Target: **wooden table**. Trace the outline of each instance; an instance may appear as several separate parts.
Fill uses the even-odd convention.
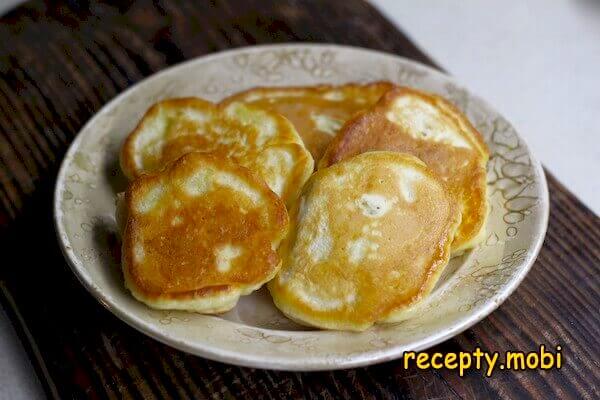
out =
[[[99,3],[94,1],[30,2],[0,18],[0,240],[2,251],[0,296],[49,395],[67,398],[314,398],[362,397],[383,398],[599,398],[600,364],[600,220],[548,173],[551,210],[546,242],[531,272],[512,296],[493,314],[466,332],[436,347],[433,351],[470,351],[478,346],[487,351],[535,350],[539,344],[562,345],[565,364],[561,370],[515,372],[501,371],[486,379],[481,371],[472,370],[462,379],[456,371],[404,370],[399,361],[358,369],[317,373],[274,372],[230,366],[181,353],[142,335],[113,316],[86,292],[69,269],[57,246],[52,224],[51,194],[60,160],[80,127],[112,97],[141,79],[172,64],[215,51],[259,43],[298,41],[329,42],[374,48],[431,64],[431,60],[367,3],[359,0],[326,1],[272,0],[196,2],[195,1],[148,1]],[[589,179],[598,179],[593,170]]]

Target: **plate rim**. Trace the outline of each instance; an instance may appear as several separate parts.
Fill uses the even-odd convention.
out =
[[[162,343],[182,351],[212,360],[240,366],[267,369],[291,371],[311,371],[332,370],[359,367],[401,358],[407,346],[398,344],[388,347],[360,352],[350,357],[343,357],[330,359],[310,357],[300,362],[289,357],[263,357],[253,354],[234,351],[213,346],[206,342],[192,342],[171,337],[133,314],[128,312],[106,296],[93,282],[90,276],[77,265],[80,261],[72,249],[61,220],[63,213],[60,207],[61,193],[66,178],[67,162],[77,150],[82,139],[81,133],[94,124],[97,118],[112,108],[131,92],[147,82],[200,61],[208,61],[238,53],[257,52],[261,50],[299,48],[351,50],[371,54],[378,57],[385,57],[416,65],[430,73],[442,76],[463,88],[467,88],[458,80],[440,71],[412,59],[381,51],[359,47],[326,43],[281,43],[239,47],[196,57],[168,67],[146,77],[120,93],[103,105],[79,130],[62,159],[55,184],[53,198],[53,220],[58,243],[62,253],[70,268],[79,281],[99,303],[128,325]],[[420,351],[431,347],[459,334],[479,322],[498,308],[519,286],[535,262],[545,238],[549,216],[549,196],[547,182],[543,168],[518,130],[514,128],[516,133],[527,149],[533,170],[539,178],[538,182],[540,198],[538,204],[540,215],[535,231],[539,233],[535,237],[521,269],[499,292],[487,299],[483,307],[460,323],[452,325],[441,334],[425,336],[411,347],[410,351]],[[490,106],[488,102],[469,89],[469,94],[497,113],[497,108]],[[263,328],[256,328],[265,331],[275,331]]]

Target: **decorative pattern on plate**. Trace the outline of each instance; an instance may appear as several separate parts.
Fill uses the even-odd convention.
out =
[[[248,366],[303,370],[341,368],[367,364],[400,356],[404,351],[423,349],[458,333],[487,315],[511,293],[528,271],[542,243],[547,222],[548,202],[545,181],[541,168],[511,125],[483,101],[441,73],[408,60],[368,50],[329,45],[281,45],[240,49],[194,60],[164,71],[142,82],[109,103],[83,128],[64,160],[57,184],[55,200],[55,215],[59,240],[74,272],[95,297],[118,316],[138,329],[177,348],[209,358]],[[445,95],[464,111],[482,133],[492,153],[488,168],[491,207],[486,242],[463,256],[452,260],[434,293],[408,320],[394,325],[379,325],[361,334],[307,330],[285,319],[261,293],[253,295],[231,312],[219,317],[187,313],[155,311],[138,302],[124,289],[119,264],[119,248],[114,217],[116,193],[123,191],[126,183],[118,167],[118,149],[123,139],[150,104],[167,97],[200,96],[216,101],[236,91],[263,85],[305,85],[370,80],[388,80]]]

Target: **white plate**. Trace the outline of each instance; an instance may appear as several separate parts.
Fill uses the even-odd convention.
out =
[[[546,231],[549,205],[546,182],[542,169],[511,125],[483,101],[460,86],[451,78],[432,69],[403,58],[368,50],[330,45],[310,45],[300,44],[244,48],[195,59],[163,71],[134,86],[114,99],[87,123],[69,149],[59,172],[55,195],[55,221],[60,245],[73,271],[86,288],[106,307],[125,322],[155,339],[184,351],[215,360],[246,366],[291,370],[318,370],[354,367],[397,358],[405,351],[425,349],[459,333],[482,319],[500,305],[523,279],[539,251]],[[264,289],[241,300],[235,309],[222,316],[152,310],[134,299],[124,288],[116,249],[115,194],[126,187],[118,165],[118,152],[123,139],[150,105],[167,97],[198,96],[217,101],[234,92],[262,85],[304,85],[374,80],[388,80],[438,93],[448,98],[464,111],[483,135],[492,153],[488,168],[491,213],[487,227],[487,238],[482,245],[463,256],[452,260],[439,284],[419,313],[403,323],[376,326],[362,333],[309,330],[292,323],[276,310]]]

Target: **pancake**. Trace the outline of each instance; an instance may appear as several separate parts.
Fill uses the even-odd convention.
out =
[[[365,85],[351,83],[337,86],[326,85],[297,87],[272,87],[256,88],[236,94],[224,100],[224,104],[236,101],[241,101],[280,113],[291,121],[296,128],[306,147],[310,152],[315,160],[320,159],[328,144],[343,124],[355,114],[375,104],[385,92],[395,86],[388,82],[374,82]]]
[[[295,129],[289,121],[276,113],[234,102],[222,107],[198,98],[166,99],[154,105],[148,110],[134,130],[125,141],[121,153],[121,165],[125,175],[132,179],[148,172],[158,171],[170,162],[191,151],[212,152],[216,157],[229,158],[237,163],[258,173],[272,190],[289,203],[296,198],[302,186],[313,171],[314,167],[313,159],[305,148]]]
[[[192,152],[175,161],[160,172],[142,176],[131,183],[125,195],[124,205],[126,225],[123,236],[122,265],[126,286],[135,298],[153,308],[191,311],[202,313],[221,313],[233,308],[240,297],[257,289],[276,274],[282,264],[276,250],[287,231],[288,221],[287,211],[281,199],[271,191],[257,174],[228,160],[199,152]]]
[[[482,241],[485,234],[485,224],[488,212],[486,173],[486,165],[489,158],[489,152],[481,136],[464,115],[447,101],[438,96],[403,87],[390,90],[375,106],[348,121],[331,143],[319,164],[320,168],[329,166],[339,161],[367,151],[380,150],[391,150],[415,155],[446,182],[461,207],[462,222],[453,244],[453,254],[458,254]]]
[[[307,182],[297,204],[290,212],[290,233],[282,243],[279,250],[282,261],[282,270],[268,285],[275,304],[285,315],[298,322],[319,328],[361,331],[378,322],[402,319],[402,313],[417,304],[432,290],[449,259],[451,243],[460,221],[460,213],[444,182],[435,175],[417,158],[405,154],[381,151],[365,153],[318,171]]]

